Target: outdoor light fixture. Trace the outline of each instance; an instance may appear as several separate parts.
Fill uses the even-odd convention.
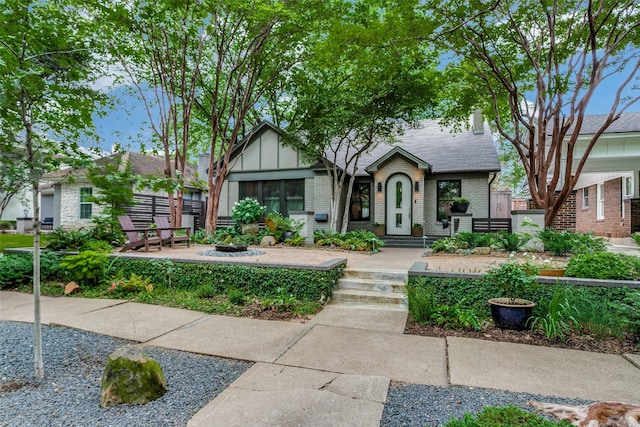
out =
[[[382,192],[382,184],[383,183],[379,182],[377,184],[377,190],[378,192]]]
[[[414,184],[414,190],[415,192],[419,192],[419,181],[415,181]]]

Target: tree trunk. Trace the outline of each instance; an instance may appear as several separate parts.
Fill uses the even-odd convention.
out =
[[[33,233],[34,237],[33,246],[33,282],[34,304],[34,348],[35,376],[38,378],[44,378],[42,347],[41,323],[40,272],[40,209],[38,197],[39,195],[39,180],[36,176],[32,182],[33,200],[33,216],[34,220]],[[32,169],[32,177],[37,173]]]

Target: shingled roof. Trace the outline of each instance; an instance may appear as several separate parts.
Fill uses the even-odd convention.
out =
[[[471,130],[465,130],[456,133],[452,128],[443,126],[436,120],[425,120],[420,122],[419,127],[414,129],[406,129],[403,135],[399,136],[394,144],[381,144],[369,153],[363,154],[358,164],[364,166],[358,171],[357,175],[363,176],[367,174],[365,169],[374,165],[380,160],[387,157],[397,146],[420,161],[431,166],[431,173],[495,172],[500,170],[500,163],[495,145],[487,125],[484,133],[475,133]]]
[[[605,130],[605,134],[619,133],[640,132],[640,112],[629,112],[621,114],[619,119],[615,121]],[[596,133],[599,128],[609,115],[607,114],[600,114],[596,115],[585,115],[583,121],[580,132],[581,135],[591,135]],[[573,129],[569,129],[568,135],[571,135]],[[550,134],[551,130],[547,133]]]
[[[95,160],[95,165],[103,165],[109,162],[117,162],[123,157],[128,160],[132,173],[144,176],[152,175],[153,176],[164,176],[165,162],[163,157],[146,155],[139,153],[130,151],[123,153],[117,153]],[[87,176],[87,168],[80,168],[78,169],[65,169],[47,174],[42,178],[49,180],[54,180],[71,176],[78,178]],[[196,166],[188,164],[185,173],[188,181],[195,179],[196,173]]]

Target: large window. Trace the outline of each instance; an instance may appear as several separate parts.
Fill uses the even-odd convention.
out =
[[[92,204],[91,200],[92,194],[92,187],[86,187],[84,188],[80,188],[80,219],[91,219],[92,215]]]
[[[370,221],[370,183],[355,183],[353,188],[350,206],[350,220],[355,221]]]
[[[440,221],[445,218],[449,218],[451,214],[450,205],[453,199],[461,196],[461,180],[439,180],[437,183],[437,220]]]
[[[267,212],[277,211],[287,217],[291,211],[299,211],[304,210],[304,178],[297,180],[250,181],[240,182],[240,199],[247,197],[255,198],[263,205],[267,207]]]

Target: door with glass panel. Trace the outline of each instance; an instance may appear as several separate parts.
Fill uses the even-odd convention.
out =
[[[410,179],[404,175],[395,175],[387,181],[385,194],[386,198],[386,233],[390,235],[411,235],[411,206],[412,196]]]

